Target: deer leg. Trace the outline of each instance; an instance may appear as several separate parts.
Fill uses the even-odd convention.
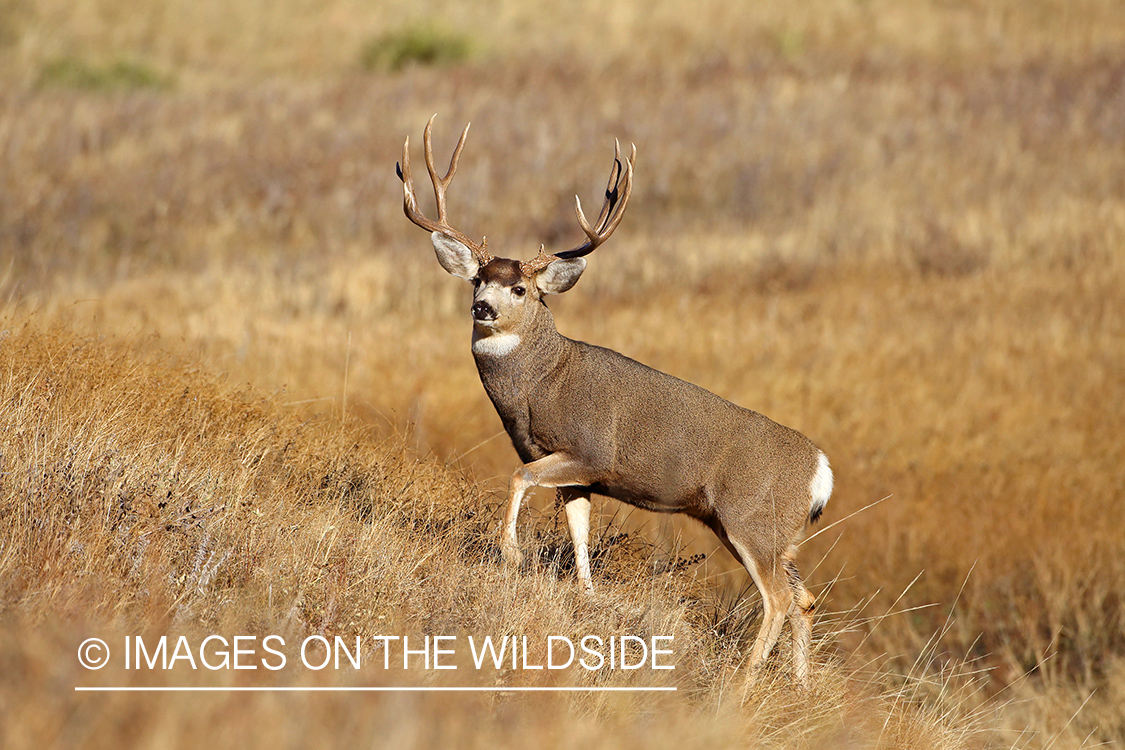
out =
[[[526,493],[534,484],[524,476],[522,466],[513,476],[510,482],[509,495],[502,534],[501,543],[501,552],[504,563],[513,567],[519,567],[522,562],[522,554],[519,547],[517,533],[517,525],[518,513]]]
[[[588,473],[582,463],[563,452],[556,452],[537,460],[525,464],[516,470],[511,478],[509,495],[501,542],[502,557],[507,564],[519,567],[522,561],[517,535],[517,521],[519,511],[527,491],[536,486],[548,487],[579,486],[590,484],[592,480],[587,478]],[[568,510],[568,522],[570,517]]]
[[[788,615],[792,633],[792,644],[794,677],[797,684],[804,688],[808,688],[809,656],[811,640],[812,614],[815,604],[815,598],[804,585],[798,570],[793,561],[787,556],[782,563],[788,576],[790,587],[793,593],[793,599]]]
[[[570,534],[574,549],[578,580],[587,594],[592,594],[593,590],[588,548],[589,524],[591,505],[588,491],[583,488],[567,488],[559,490],[565,508]]]
[[[793,594],[782,579],[778,561],[771,561],[769,565],[759,565],[748,549],[738,541],[730,538],[725,529],[718,524],[711,526],[736,559],[744,565],[761,594],[763,611],[762,622],[750,655],[751,673],[757,672],[769,656],[778,640],[787,613],[791,605]]]
[[[772,565],[768,567],[755,565],[750,571],[762,596],[763,606],[763,621],[751,652],[750,665],[753,672],[758,671],[770,655],[777,641],[791,602],[792,595],[787,586]]]

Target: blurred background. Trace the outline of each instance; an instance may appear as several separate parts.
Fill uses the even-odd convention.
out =
[[[919,653],[980,669],[972,711],[988,713],[982,745],[1042,747],[1125,743],[1125,132],[1125,5],[1115,0],[862,0],[646,2],[255,0],[4,0],[0,6],[0,323],[103,339],[270,394],[292,413],[331,416],[375,439],[401,439],[418,460],[437,460],[474,483],[481,508],[498,499],[517,460],[479,383],[469,350],[469,288],[440,270],[425,233],[404,219],[394,166],[409,135],[423,210],[433,212],[421,159],[421,128],[435,111],[435,154],[444,162],[466,121],[473,126],[448,198],[451,223],[501,256],[524,258],[579,242],[572,195],[598,206],[616,138],[637,144],[636,186],[624,221],[572,292],[550,302],[562,334],[613,348],[805,432],[830,455],[838,480],[822,526],[877,503],[813,539],[801,550],[806,573],[829,613],[906,613],[838,629],[832,647],[888,664],[892,677],[917,672]],[[642,533],[666,555],[705,553],[697,578],[736,593],[749,584],[700,527],[602,502],[603,522]],[[540,490],[533,507],[551,515],[552,496]]]

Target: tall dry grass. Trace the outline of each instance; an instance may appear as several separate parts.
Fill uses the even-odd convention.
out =
[[[359,420],[378,440],[318,421],[317,466],[347,465],[353,479],[420,470],[451,511],[477,510],[481,548],[441,574],[460,582],[439,590],[467,614],[488,597],[466,579],[488,576],[489,507],[515,463],[467,353],[466,292],[434,265],[424,236],[404,220],[393,167],[403,140],[438,109],[437,150],[447,152],[464,120],[475,123],[449,203],[456,224],[509,256],[578,239],[569,196],[597,197],[615,134],[638,143],[637,189],[624,224],[575,289],[552,305],[563,333],[613,347],[805,431],[828,451],[839,478],[827,523],[891,496],[807,543],[801,555],[825,604],[822,648],[849,663],[877,663],[879,684],[940,715],[937,744],[958,745],[956,716],[991,717],[981,743],[1033,747],[1125,742],[1122,426],[1125,350],[1122,247],[1125,239],[1125,25],[1118,2],[811,4],[604,6],[492,5],[292,4],[284,14],[249,4],[147,4],[25,2],[0,16],[0,155],[0,291],[7,328],[54,358],[87,337],[125,339],[96,355],[120,368],[217,371],[270,396],[255,417],[229,417],[233,456],[271,450],[244,478],[185,479],[174,490],[195,497],[243,498],[260,481],[295,495],[306,493],[270,438],[294,414]],[[63,515],[18,554],[54,549],[68,563],[35,586],[6,588],[2,605],[28,646],[40,675],[86,617],[112,627],[203,628],[224,620],[205,609],[231,599],[233,624],[291,622],[261,603],[260,581],[238,582],[234,598],[205,593],[184,618],[153,617],[132,579],[105,577],[97,595],[68,595],[77,563],[63,553]],[[605,515],[654,546],[648,558],[707,553],[687,591],[700,602],[717,595],[732,610],[746,580],[699,528],[606,505]],[[475,41],[469,61],[450,67],[364,73],[361,48],[380,33],[434,21]],[[138,61],[175,80],[169,88],[79,90],[43,82],[44,66],[61,58],[104,70],[118,60]],[[154,488],[194,443],[196,415],[181,413],[130,438]],[[270,518],[312,516],[310,535],[352,511],[343,491],[314,490],[315,506],[269,505]],[[742,706],[717,725],[720,739],[762,732],[784,746],[788,724],[756,724]],[[697,702],[665,712],[677,743],[716,699],[705,690]],[[190,534],[182,548],[152,556],[152,570],[184,570],[202,547]],[[507,710],[512,734],[543,729],[538,704]],[[363,623],[380,591],[363,588],[337,614]],[[518,583],[559,602],[568,589],[549,575]],[[183,715],[165,706],[147,724],[153,733],[176,732]],[[88,452],[125,439],[116,425],[83,436]],[[41,637],[19,619],[26,608],[33,623],[58,613],[65,624]],[[231,550],[249,527],[241,516],[219,516]],[[107,536],[98,549],[124,569],[130,547]],[[55,466],[73,431],[26,462]],[[607,710],[551,703],[597,726]],[[539,498],[533,529],[552,530],[550,497]],[[572,621],[534,608],[520,617],[541,627]],[[355,547],[356,564],[374,564],[388,543]],[[618,740],[650,714],[622,708]],[[267,538],[256,561],[280,567],[286,558]],[[463,710],[425,701],[412,704],[420,717]],[[9,388],[35,391],[35,369],[9,381]],[[425,621],[422,605],[395,621],[408,629]],[[26,409],[2,439],[28,432]],[[423,537],[395,534],[394,544],[424,545]],[[781,690],[768,712],[796,700]],[[90,398],[75,395],[54,421]],[[325,702],[325,718],[351,704]],[[608,559],[634,559],[620,546]],[[48,483],[42,497],[66,496]]]
[[[396,442],[375,441],[359,424],[299,417],[292,408],[179,364],[139,358],[127,347],[97,343],[28,326],[9,332],[0,351],[3,481],[0,485],[0,565],[6,646],[0,691],[6,747],[62,745],[113,747],[129,744],[184,746],[241,736],[246,742],[302,746],[318,737],[340,743],[387,734],[409,744],[548,742],[558,746],[640,744],[705,746],[749,741],[764,746],[855,742],[878,747],[958,747],[974,727],[877,694],[855,673],[823,657],[814,693],[796,693],[780,673],[744,692],[741,653],[754,632],[751,615],[715,598],[676,565],[654,574],[650,549],[626,536],[605,534],[594,545],[601,593],[590,601],[571,584],[573,558],[559,553],[566,531],[542,529],[529,535],[536,562],[527,576],[501,568],[490,521],[473,500],[480,491],[434,461],[416,458]],[[549,634],[622,634],[674,636],[675,672],[470,670],[468,677],[422,669],[333,673],[211,674],[185,670],[128,672],[119,657],[106,672],[84,672],[70,658],[78,640],[95,633],[117,648],[125,636],[185,635],[198,644],[205,635],[278,634],[294,643],[307,635],[361,637],[368,664],[382,662],[373,635],[520,634],[541,645]],[[473,685],[678,686],[679,696],[474,697],[387,697],[350,702],[327,697],[295,714],[287,698],[249,696],[236,705],[196,695],[183,702],[146,695],[136,700],[73,693],[75,685]],[[355,714],[341,729],[335,726],[339,712]],[[542,644],[530,662],[543,662]],[[562,716],[571,728],[558,736]]]

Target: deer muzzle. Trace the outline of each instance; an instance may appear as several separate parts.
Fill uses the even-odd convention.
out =
[[[495,308],[486,301],[482,300],[475,301],[470,310],[475,321],[491,321],[497,319],[497,314]]]

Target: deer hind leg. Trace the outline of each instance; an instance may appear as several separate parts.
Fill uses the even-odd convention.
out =
[[[757,672],[768,658],[777,642],[787,613],[792,605],[793,594],[785,579],[785,574],[777,558],[770,560],[765,564],[760,564],[747,547],[736,539],[731,539],[723,528],[718,528],[717,532],[732,554],[744,565],[759,591],[762,599],[763,612],[762,623],[751,651],[750,664],[752,673]]]
[[[768,565],[761,566],[755,565],[750,571],[762,596],[763,606],[763,621],[751,652],[750,663],[752,672],[757,672],[768,658],[777,642],[792,600],[792,595],[783,575],[772,560]]]
[[[516,470],[511,479],[507,506],[501,540],[501,552],[505,563],[517,567],[522,563],[522,555],[518,544],[517,529],[518,514],[527,492],[533,487],[538,486],[546,487],[583,486],[591,483],[584,466],[566,453],[556,452],[537,460],[525,464]],[[571,514],[568,510],[568,522]]]
[[[812,613],[815,607],[815,598],[805,587],[798,570],[792,558],[796,548],[790,548],[783,560],[783,564],[793,596],[788,615],[792,633],[792,645],[794,678],[798,685],[807,688],[809,683],[809,654],[811,641]]]
[[[558,489],[560,499],[564,504],[570,534],[574,549],[578,581],[588,595],[593,593],[588,544],[591,503],[588,490],[584,488],[570,487]]]

